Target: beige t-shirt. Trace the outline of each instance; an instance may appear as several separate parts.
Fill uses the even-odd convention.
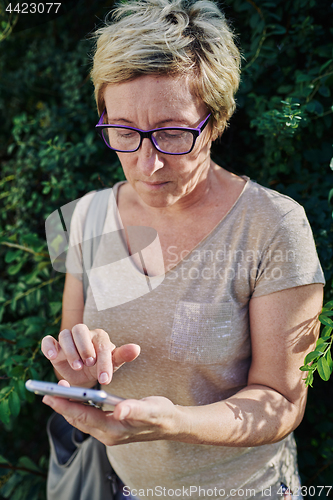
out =
[[[101,328],[107,331],[114,344],[135,343],[141,345],[141,353],[137,360],[124,366],[115,373],[108,391],[126,398],[141,398],[152,395],[166,396],[175,404],[192,406],[209,404],[229,397],[246,386],[251,359],[251,347],[249,325],[249,299],[289,288],[312,283],[324,283],[324,277],[317,255],[312,233],[303,208],[290,198],[248,180],[241,194],[227,214],[207,236],[180,262],[162,277],[146,276],[132,263],[120,232],[112,241],[102,238],[96,256],[84,313],[84,322],[90,329]],[[296,493],[299,484],[294,438],[290,435],[279,443],[247,448],[189,444],[163,440],[119,445],[108,448],[108,455],[115,470],[134,495],[143,498],[175,497],[196,500],[204,498],[254,498],[277,499],[280,482],[286,483]],[[93,194],[88,194],[79,201],[72,219],[70,240],[73,247],[69,252],[67,262],[69,272],[79,277],[82,272],[80,245],[85,217]],[[118,183],[111,194],[104,232],[115,232],[122,227],[116,207]],[[123,266],[114,266],[121,261]]]

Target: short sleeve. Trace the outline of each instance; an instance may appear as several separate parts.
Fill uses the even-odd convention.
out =
[[[66,271],[78,279],[82,281],[83,272],[82,259],[82,250],[83,232],[84,224],[89,206],[95,191],[94,191],[87,194],[77,202],[76,206],[73,213],[70,224],[69,245],[66,260]]]
[[[283,216],[280,221],[270,232],[271,233],[266,242],[258,264],[254,290],[252,297],[257,297],[290,288],[308,284],[319,283],[325,284],[325,278],[318,257],[312,232],[304,210],[300,205],[297,205]]]

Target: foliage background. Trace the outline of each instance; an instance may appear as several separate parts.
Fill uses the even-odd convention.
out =
[[[40,354],[40,339],[47,334],[57,335],[60,321],[62,288],[64,276],[52,270],[45,243],[44,221],[52,211],[90,190],[110,186],[123,176],[116,159],[100,142],[94,130],[97,117],[89,75],[91,42],[86,36],[107,13],[113,2],[83,0],[61,17],[33,28],[21,15],[19,26],[10,32],[2,0],[0,26],[0,160],[1,164],[0,195],[0,500],[45,500],[45,476],[47,468],[48,447],[45,426],[49,412],[37,397],[24,391],[24,382],[27,378],[52,379],[50,367]],[[222,166],[239,174],[245,174],[265,185],[291,196],[304,206],[313,229],[318,251],[327,279],[325,300],[332,300],[332,218],[330,201],[333,191],[330,163],[332,156],[333,31],[331,22],[333,10],[330,0],[225,0],[222,6],[237,32],[244,57],[242,84],[238,96],[238,109],[221,141],[213,147],[215,160]],[[310,393],[305,418],[296,433],[302,482],[307,488],[333,484],[333,397],[332,382],[324,382],[317,375]],[[326,496],[328,489],[321,493],[316,488],[307,490],[313,498]]]

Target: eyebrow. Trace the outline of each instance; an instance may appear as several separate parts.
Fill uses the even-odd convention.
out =
[[[180,120],[176,120],[173,118],[167,118],[169,119],[162,120],[153,128],[159,128],[165,126],[165,124],[170,124],[168,123],[178,121],[183,123],[183,125],[174,125],[177,126],[183,126],[187,128],[194,128],[189,125],[190,124],[186,124]],[[135,128],[139,128],[135,126],[133,122],[127,119],[123,118],[114,118],[111,122],[108,117],[108,124],[118,123],[121,122],[129,126],[133,126]]]
[[[131,122],[131,121],[124,118],[116,118],[112,120],[109,120],[109,117],[108,119],[108,123],[121,122],[123,122],[130,125],[131,124],[133,124],[133,122]]]

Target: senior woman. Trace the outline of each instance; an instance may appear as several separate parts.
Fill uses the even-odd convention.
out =
[[[41,347],[64,384],[92,387],[98,382],[109,392],[127,398],[110,413],[57,398],[45,397],[44,402],[66,417],[71,424],[105,443],[111,464],[127,487],[123,494],[154,498],[174,495],[183,498],[279,498],[285,485],[297,496],[300,488],[293,431],[302,420],[307,394],[299,366],[316,341],[324,280],[304,210],[295,201],[217,166],[210,158],[211,142],[221,135],[235,108],[234,96],[239,83],[240,56],[225,18],[214,3],[209,1],[187,2],[180,0],[135,0],[119,5],[110,23],[99,29],[92,73],[103,138],[109,148],[116,150],[127,180],[114,186],[104,226],[104,232],[135,226],[152,228],[157,232],[163,257],[161,266],[158,249],[149,246],[143,263],[125,239],[118,242],[131,258],[133,280],[164,277],[149,292],[113,307],[98,308],[96,295],[117,300],[117,290],[106,265],[96,285],[88,287],[85,304],[80,273],[82,257],[77,245],[71,249],[64,291],[62,329],[58,340],[46,336]],[[79,201],[71,223],[71,243],[79,245],[92,194]],[[98,252],[105,256],[115,251],[102,240]],[[125,277],[129,289],[132,280]]]

